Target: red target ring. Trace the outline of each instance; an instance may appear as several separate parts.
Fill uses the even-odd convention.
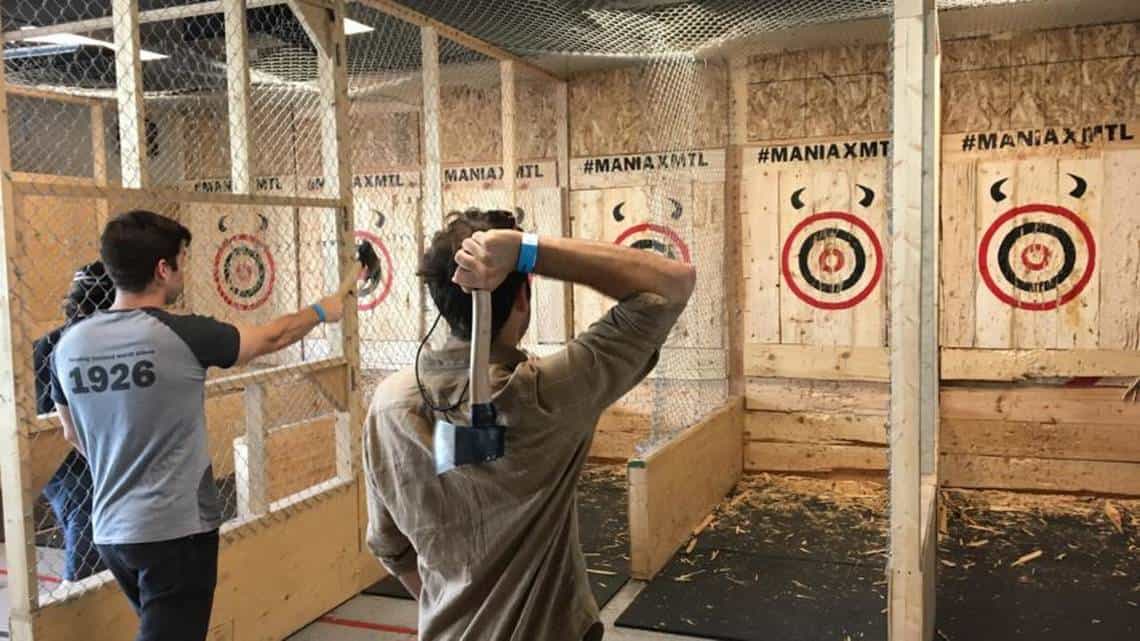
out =
[[[691,263],[690,250],[679,234],[675,231],[668,227],[651,223],[642,223],[628,228],[624,231],[615,239],[614,244],[620,245],[624,245],[629,238],[635,234],[649,232],[654,232],[666,238],[672,245],[676,247],[683,262],[687,264]],[[649,249],[649,247],[634,247],[640,249]]]
[[[215,256],[213,274],[216,288],[219,295],[229,306],[242,311],[251,311],[263,305],[269,298],[272,293],[275,281],[275,263],[269,247],[261,240],[251,234],[236,234],[226,239],[220,246]]]
[[[866,222],[848,212],[830,211],[817,213],[806,218],[794,227],[785,239],[781,256],[781,268],[784,280],[793,294],[809,305],[823,310],[839,310],[852,308],[870,296],[881,278],[883,268],[882,259],[883,253],[880,241],[875,233]],[[808,226],[818,223],[835,221],[852,225],[860,231],[870,243],[874,260],[874,266],[865,284],[853,296],[840,300],[827,300],[819,298],[801,288],[794,277],[792,266],[792,247],[801,247],[795,241]],[[828,272],[837,272],[845,266],[845,257],[838,249],[828,248],[821,255],[819,261],[822,270]],[[856,271],[860,270],[862,254],[860,247],[856,256]],[[838,256],[838,260],[830,259],[834,251]],[[798,251],[797,258],[801,258]]]
[[[385,264],[383,277],[385,282],[379,292],[366,302],[358,302],[357,310],[362,311],[368,311],[373,309],[385,300],[390,293],[393,282],[393,262],[386,246],[378,236],[365,230],[355,230],[354,235],[357,240],[366,240],[374,246],[382,257]]]
[[[1079,296],[1091,280],[1095,268],[1096,248],[1092,233],[1086,222],[1073,212],[1065,207],[1043,204],[1029,204],[1011,209],[1000,216],[988,227],[981,240],[978,251],[978,267],[982,280],[993,295],[1003,302],[1015,308],[1031,311],[1046,311],[1058,308]],[[1047,214],[1061,217],[1075,228],[1083,239],[1087,253],[1080,278],[1066,291],[1055,299],[1042,301],[1020,300],[999,286],[989,266],[990,251],[997,231],[1016,217],[1030,214]],[[1040,253],[1040,259],[1027,255],[1032,247],[1026,249],[1021,258],[1027,268],[1036,271],[1044,268],[1053,258],[1047,247],[1040,245],[1045,251]],[[1062,257],[1070,274],[1076,255]],[[1009,239],[1003,239],[1003,244],[1007,244]],[[1063,244],[1072,245],[1071,240]]]

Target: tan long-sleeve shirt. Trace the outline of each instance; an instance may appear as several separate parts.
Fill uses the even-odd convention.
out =
[[[377,387],[365,423],[365,473],[368,481],[369,547],[389,571],[402,574],[417,568],[424,586],[419,597],[419,639],[434,641],[575,641],[601,639],[598,609],[588,585],[585,562],[580,548],[575,496],[579,475],[586,459],[601,412],[640,382],[656,364],[659,350],[683,308],[652,294],[639,294],[619,303],[557,354],[532,360],[516,349],[494,348],[491,355],[491,385],[500,423],[506,427],[506,455],[498,461],[476,466],[463,466],[437,477],[434,470],[432,436],[435,419],[423,402],[411,368],[392,375]],[[467,379],[469,346],[462,344],[423,355],[420,377],[434,405],[447,407],[460,397]],[[469,407],[465,402],[445,419],[458,425],[468,424]]]

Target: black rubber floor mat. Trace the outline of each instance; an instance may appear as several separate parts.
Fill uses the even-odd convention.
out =
[[[675,556],[671,562],[642,592],[616,622],[618,626],[730,641],[816,641],[825,640],[880,641],[886,638],[886,586],[882,569],[865,564],[838,563],[762,556],[748,553],[703,550]]]
[[[1086,513],[1050,514],[1037,510],[991,510],[969,505],[969,499],[948,500],[948,533],[941,538],[937,606],[938,641],[1082,641],[1140,639],[1140,535],[1136,516],[1123,511],[1119,530],[1105,515],[1102,501],[1090,501]]]

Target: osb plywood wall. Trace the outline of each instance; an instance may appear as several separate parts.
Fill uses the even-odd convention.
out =
[[[1126,121],[1137,117],[1137,84],[1140,80],[1137,56],[1140,52],[1138,22],[1062,29],[1005,36],[946,41],[943,45],[943,133],[1053,125],[1072,125],[1084,122]]]
[[[821,50],[772,53],[749,56],[746,68],[747,98],[746,140],[750,142],[881,133],[889,129],[890,99],[888,69],[888,51],[886,45],[858,45]]]
[[[727,116],[727,67],[710,62],[697,69],[691,83],[680,82],[666,90],[662,88],[663,75],[669,70],[652,66],[625,67],[607,71],[578,74],[571,78],[569,90],[570,152],[573,156],[640,153],[661,150],[662,141],[676,141],[678,126],[692,126],[682,146],[696,149],[722,147],[728,143]],[[682,106],[670,112],[687,114],[680,124],[673,118],[657,116],[662,103]],[[678,80],[687,76],[678,73]]]
[[[887,388],[884,382],[887,296],[883,276],[886,272],[887,158],[880,140],[888,138],[890,105],[887,45],[873,44],[816,50],[767,53],[748,56],[734,65],[733,91],[741,111],[735,114],[733,139],[742,143],[740,204],[743,271],[740,323],[744,343],[747,404],[745,462],[746,470],[816,473],[880,473],[887,468],[886,436]],[[772,146],[788,156],[763,154]]]
[[[1140,259],[1140,224],[1134,204],[1140,196],[1140,148],[1133,139],[1140,128],[1140,22],[951,41],[944,44],[942,222],[942,326],[944,391],[942,395],[941,474],[944,484],[956,486],[1140,494],[1140,429],[1135,406],[1121,401],[1120,379],[1075,378],[1065,368],[1081,361],[1101,363],[1107,375],[1132,373],[1120,365],[1140,343],[1140,287],[1136,275]],[[1016,284],[1037,282],[1058,265],[1068,276],[1036,288]],[[984,379],[1029,379],[1028,383],[979,384]],[[1018,234],[1034,224],[1036,233]]]

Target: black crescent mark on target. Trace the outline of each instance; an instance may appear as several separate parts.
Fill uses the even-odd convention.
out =
[[[1001,202],[1006,199],[1007,196],[1001,191],[1002,186],[1009,178],[1002,178],[998,180],[991,186],[990,191],[991,198],[996,202]]]
[[[1066,174],[1073,178],[1076,184],[1075,188],[1071,191],[1069,195],[1078,199],[1082,197],[1087,192],[1087,181],[1081,177],[1071,173]]]
[[[1025,292],[1039,293],[1053,290],[1070,276],[1074,270],[1076,261],[1076,247],[1070,235],[1059,227],[1051,224],[1039,221],[1030,221],[1018,226],[1006,234],[998,248],[997,259],[1002,275],[1015,287]],[[1011,263],[1010,256],[1014,244],[1019,238],[1034,233],[1046,234],[1056,239],[1062,247],[1063,261],[1059,270],[1052,278],[1039,282],[1029,282],[1018,277]]]
[[[661,254],[666,255],[671,259],[675,259],[675,255],[670,246],[663,242],[654,239],[642,238],[630,244],[633,249],[644,250],[651,250]]]
[[[622,214],[622,209],[625,203],[623,202],[619,202],[612,210],[612,214],[616,222],[620,222],[624,221],[625,217],[623,213]]]
[[[375,225],[378,229],[383,227],[386,222],[386,218],[383,212],[379,210],[374,209],[373,213],[376,217]]]
[[[259,213],[258,216],[260,222],[259,226],[259,230],[264,232],[268,229],[269,223],[268,218],[263,214]]]
[[[793,192],[791,198],[791,203],[794,208],[798,210],[803,208],[804,204],[801,198],[801,194],[807,189],[802,187]]]
[[[515,206],[515,218],[517,224],[521,225],[525,219],[525,211],[520,207]]]
[[[866,268],[866,256],[864,248],[856,236],[846,230],[830,228],[817,230],[805,240],[799,252],[798,262],[801,275],[807,283],[816,289],[825,293],[839,293],[851,288],[859,282]],[[836,238],[844,241],[849,245],[854,256],[854,264],[851,274],[841,282],[833,283],[825,283],[816,278],[810,267],[808,258],[812,247],[817,242],[823,241],[830,238]]]
[[[226,224],[226,220],[227,216],[223,214],[218,220],[218,224],[217,226],[219,231],[224,233],[228,231]]]
[[[863,197],[859,200],[859,204],[864,207],[869,207],[873,203],[875,196],[875,192],[871,189],[858,183],[857,186],[863,193]]]
[[[682,205],[678,200],[673,198],[669,198],[669,199],[673,205],[673,209],[671,213],[671,218],[675,220],[679,219],[683,213],[683,209]]]

